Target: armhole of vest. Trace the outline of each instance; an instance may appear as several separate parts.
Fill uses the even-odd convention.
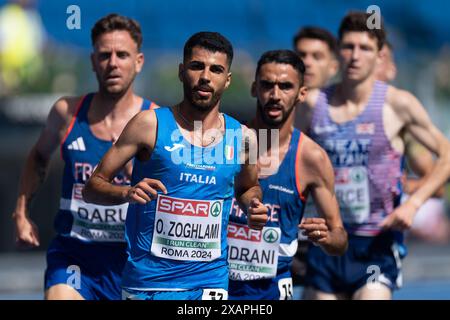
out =
[[[311,119],[311,123],[309,125],[308,132],[311,133],[312,129],[312,124],[317,121],[315,119],[320,118],[322,110],[321,109],[324,103],[327,99],[326,100],[327,91],[326,93],[327,88],[320,90],[315,103],[313,107],[312,115]]]
[[[299,140],[297,146],[295,160],[295,180],[297,191],[301,200],[306,203],[306,198],[301,191],[300,174],[299,165],[301,153],[302,144],[304,136],[304,135],[301,131],[300,134]]]
[[[155,141],[153,150],[150,156],[149,161],[151,160],[152,156],[156,150],[158,142],[159,134],[159,121],[158,114],[157,110],[153,109],[153,110],[155,114],[156,123],[155,136]],[[153,106],[152,104],[151,108]]]
[[[66,131],[65,135],[60,144],[60,155],[62,160],[63,158],[63,145],[72,130],[76,120],[78,114],[87,96],[88,95],[86,95],[82,97],[79,102],[75,112],[73,116],[69,126]]]

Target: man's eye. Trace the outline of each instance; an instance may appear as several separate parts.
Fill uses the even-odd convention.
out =
[[[118,52],[117,54],[117,58],[118,57],[122,59],[126,58],[130,55],[126,52]]]
[[[280,89],[283,90],[288,90],[294,87],[293,86],[291,83],[280,83],[279,86]]]
[[[100,60],[104,60],[109,59],[110,55],[110,53],[101,53],[100,55],[99,53],[99,58]]]
[[[216,73],[218,74],[223,73],[224,69],[221,67],[217,66],[213,66],[210,68],[211,72]]]
[[[189,65],[189,69],[194,70],[201,70],[205,67],[204,66],[203,64],[194,63]]]

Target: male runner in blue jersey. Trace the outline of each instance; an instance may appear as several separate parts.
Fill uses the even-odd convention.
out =
[[[333,35],[327,30],[320,27],[312,26],[308,26],[300,29],[293,39],[293,48],[300,56],[305,66],[304,84],[308,89],[307,99],[311,100],[319,94],[321,88],[328,84],[338,71],[339,64],[337,60],[337,41]],[[294,285],[299,284],[304,284],[304,279],[306,272],[306,265],[305,261],[309,242],[300,232],[297,252],[293,259],[292,269]],[[300,103],[295,107],[294,127],[308,135],[309,126],[313,112],[313,108],[306,103]],[[304,217],[312,217],[316,216],[316,212],[313,201],[309,198],[305,206]]]
[[[142,112],[131,120],[115,145],[108,151],[82,192],[86,201],[114,205],[130,202],[126,225],[126,233],[129,257],[123,275],[124,298],[132,299],[226,299],[228,286],[227,245],[226,233],[233,194],[249,217],[249,226],[260,230],[267,221],[267,208],[260,202],[262,197],[257,177],[256,162],[251,160],[250,151],[256,149],[256,137],[236,120],[219,112],[221,95],[231,82],[230,68],[234,51],[228,40],[218,33],[210,32],[200,32],[193,35],[185,44],[183,62],[179,67],[179,78],[183,84],[184,98],[180,103],[171,107]],[[133,157],[135,157],[131,187],[112,185],[111,181],[115,174]]]
[[[29,155],[21,178],[16,208],[13,215],[19,245],[35,247],[40,246],[37,226],[31,220],[28,213],[31,200],[44,180],[51,156],[57,147],[61,145],[61,156],[65,163],[60,208],[55,221],[55,227],[58,234],[49,247],[47,254],[47,267],[45,275],[45,299],[121,299],[120,279],[126,259],[124,227],[127,205],[105,207],[88,204],[82,200],[81,191],[85,183],[104,154],[116,140],[128,121],[138,112],[150,108],[150,102],[136,95],[133,91],[133,80],[143,67],[144,57],[140,51],[142,36],[139,24],[135,20],[113,14],[100,19],[93,28],[91,36],[94,49],[91,56],[92,66],[97,78],[99,86],[98,91],[82,97],[64,97],[58,100],[52,108],[45,126],[37,142]],[[114,184],[129,184],[130,171],[126,174],[121,173],[114,177]]]
[[[297,235],[299,226],[310,240],[329,254],[341,255],[346,251],[347,237],[339,213],[338,206],[334,193],[334,176],[331,164],[324,150],[293,126],[295,105],[304,101],[307,91],[303,81],[305,67],[301,59],[295,52],[288,50],[279,50],[265,52],[258,61],[255,78],[252,88],[252,95],[257,98],[256,118],[248,126],[260,132],[259,143],[267,144],[260,130],[267,130],[273,134],[279,131],[279,142],[274,144],[258,156],[259,182],[263,191],[263,202],[269,209],[269,221],[261,231],[251,230],[246,226],[247,219],[237,205],[232,208],[228,233],[229,248],[228,259],[230,266],[230,284],[229,289],[230,299],[292,299],[292,280],[290,268],[297,248]],[[301,224],[306,195],[312,196],[320,214],[320,218],[307,218]]]
[[[349,235],[349,248],[343,257],[329,257],[313,246],[309,248],[307,260],[307,287],[303,296],[308,299],[391,299],[393,289],[400,285],[400,255],[398,249],[400,232],[411,226],[415,212],[450,176],[450,143],[433,124],[420,102],[410,93],[376,80],[376,66],[380,61],[382,48],[385,40],[384,28],[369,29],[367,25],[369,15],[363,12],[351,12],[343,19],[339,31],[339,52],[341,64],[342,81],[321,91],[316,98],[305,102],[314,107],[311,125],[311,137],[327,151],[335,170],[335,188],[344,224]],[[405,203],[396,207],[400,193],[401,164],[404,133],[408,133],[437,155],[436,165],[428,175],[425,182]]]

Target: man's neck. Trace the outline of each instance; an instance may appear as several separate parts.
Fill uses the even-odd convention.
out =
[[[270,132],[271,129],[275,130],[279,130],[279,147],[281,148],[286,145],[290,143],[291,136],[294,129],[293,123],[294,119],[294,109],[285,122],[277,126],[270,126],[264,122],[261,116],[258,112],[255,118],[249,123],[249,127],[255,129],[258,135],[258,139],[260,138],[258,132],[259,129],[266,129]],[[268,150],[271,148],[271,140],[269,135],[267,143]]]
[[[205,131],[211,129],[218,129],[218,122],[222,120],[219,119],[219,101],[215,106],[210,109],[206,111],[201,111],[197,108],[193,106],[187,101],[183,100],[182,102],[174,106],[175,113],[178,113],[178,117],[184,122],[182,127],[192,125],[188,130],[193,129],[194,123],[196,121],[200,121],[202,125],[202,130]]]
[[[109,115],[113,117],[124,113],[129,112],[136,103],[139,97],[135,95],[131,87],[123,94],[119,95],[113,95],[100,91],[95,94],[93,101],[93,110],[95,114],[100,115],[105,117]]]
[[[360,82],[350,81],[345,79],[337,85],[336,92],[339,98],[338,100],[344,104],[347,102],[357,105],[366,104],[372,92],[373,85],[376,79],[373,75]]]

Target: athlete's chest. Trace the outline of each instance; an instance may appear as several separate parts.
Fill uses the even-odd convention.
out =
[[[329,116],[332,121],[338,124],[343,124],[354,120],[361,116],[364,112],[367,107],[367,104],[342,104],[340,105],[336,105],[330,106],[329,111]]]
[[[95,122],[91,122],[88,124],[90,130],[94,136],[101,140],[116,142],[127,123],[129,119],[128,119],[123,119],[109,120],[103,119]]]

